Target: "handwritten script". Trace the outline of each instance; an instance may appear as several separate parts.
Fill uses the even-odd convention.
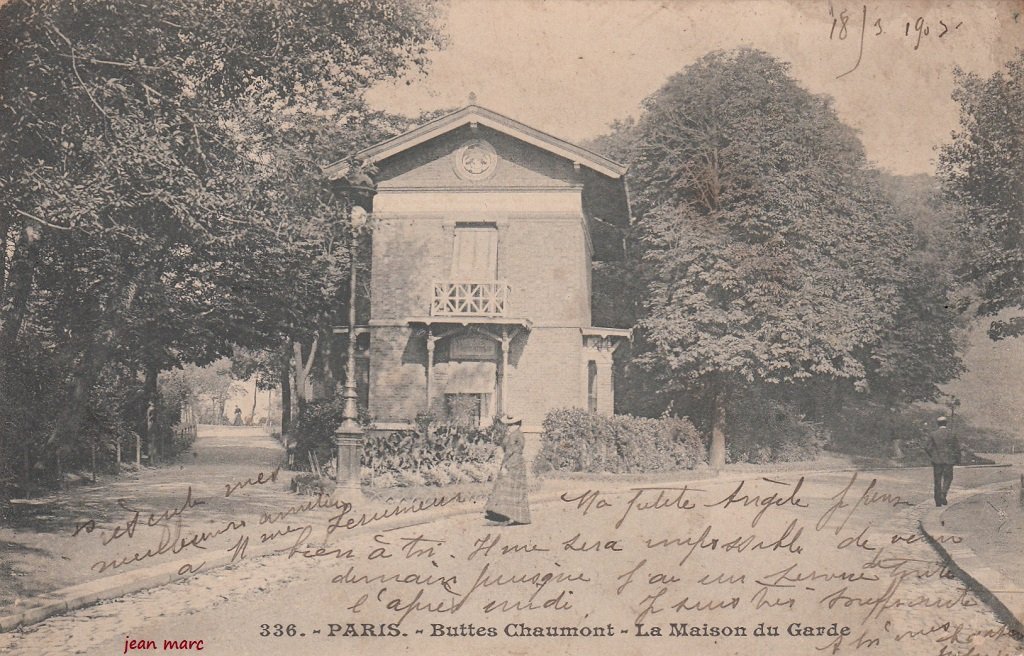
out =
[[[123,502],[124,518],[105,525],[88,519],[75,526],[76,539],[95,540],[107,551],[91,568],[109,573],[171,561],[182,577],[201,576],[215,566],[266,556],[279,560],[273,570],[308,582],[311,602],[281,623],[261,623],[251,626],[252,638],[375,637],[402,640],[463,638],[604,640],[621,647],[636,640],[656,651],[676,651],[681,643],[697,653],[777,652],[840,654],[868,650],[879,654],[908,653],[963,655],[1015,653],[1023,636],[995,620],[916,529],[916,508],[907,491],[861,473],[720,480],[602,489],[580,487],[533,505],[533,525],[500,527],[483,520],[480,497],[459,493],[381,501],[281,495],[288,505],[242,515],[230,511],[255,490],[278,484],[278,470],[223,484],[220,500],[197,498],[191,487],[169,508],[142,509]],[[952,534],[932,538],[956,546],[965,538]],[[224,512],[211,520],[208,510],[216,500]],[[762,647],[760,640],[787,647]]]

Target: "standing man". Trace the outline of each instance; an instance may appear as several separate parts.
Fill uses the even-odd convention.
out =
[[[925,450],[933,466],[934,484],[934,495],[936,506],[948,505],[947,494],[952,482],[954,465],[960,464],[960,448],[958,440],[947,425],[948,419],[944,416],[938,418],[936,422],[938,426],[929,436]]]

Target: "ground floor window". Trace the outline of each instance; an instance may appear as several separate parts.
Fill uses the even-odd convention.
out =
[[[481,427],[490,416],[490,394],[480,393],[455,393],[453,394],[445,394],[445,406],[448,419],[453,424],[470,427]]]
[[[596,412],[598,407],[597,386],[597,363],[592,360],[588,362],[587,371],[587,396],[588,410],[592,412]]]
[[[357,373],[356,380],[358,399],[358,404],[361,409],[368,409],[369,405],[369,394],[370,382],[369,378],[370,372],[370,362],[369,357],[357,355],[356,362],[356,367]]]

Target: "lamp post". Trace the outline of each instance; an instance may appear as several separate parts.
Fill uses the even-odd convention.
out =
[[[358,421],[358,395],[356,381],[355,351],[356,333],[357,239],[367,219],[367,211],[359,206],[353,206],[350,213],[352,232],[349,246],[350,270],[349,314],[348,321],[349,329],[347,355],[345,369],[345,379],[342,396],[343,403],[342,422],[335,432],[335,442],[337,454],[336,481],[338,488],[360,489],[360,471],[363,430]]]

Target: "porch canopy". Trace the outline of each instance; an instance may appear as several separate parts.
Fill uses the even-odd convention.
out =
[[[528,332],[532,327],[532,322],[525,318],[456,316],[407,317],[406,322],[413,327],[422,326],[426,336],[427,357],[426,364],[426,407],[430,409],[432,400],[432,384],[435,348],[438,341],[460,334],[471,332],[493,340],[499,344],[501,352],[500,382],[497,401],[497,410],[499,414],[505,412],[505,395],[507,388],[507,380],[510,347],[513,339],[522,332]]]

